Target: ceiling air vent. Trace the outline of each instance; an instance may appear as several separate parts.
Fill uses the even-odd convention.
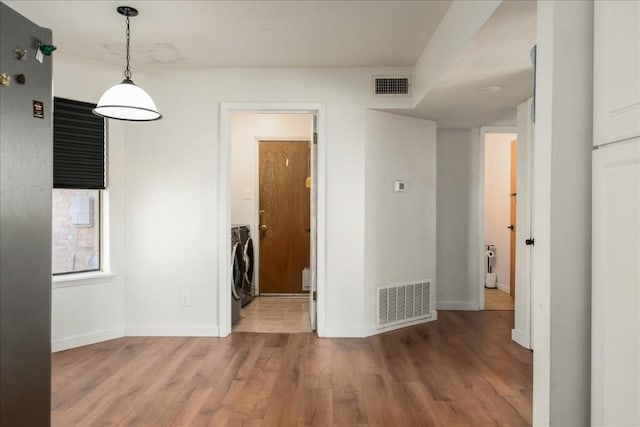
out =
[[[375,95],[407,96],[410,95],[410,79],[406,76],[379,76],[373,78]]]

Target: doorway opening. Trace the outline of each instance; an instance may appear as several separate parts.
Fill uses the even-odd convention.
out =
[[[516,244],[517,165],[517,134],[513,132],[484,132],[484,240],[483,244],[484,254],[484,281],[484,310],[506,310],[513,311],[516,288],[515,274],[516,264]]]
[[[322,299],[324,279],[324,216],[321,209],[324,204],[324,162],[323,151],[317,149],[322,140],[319,130],[323,112],[321,105],[287,105],[223,104],[221,110],[221,154],[220,161],[223,180],[220,184],[220,202],[227,201],[226,209],[221,209],[220,232],[229,236],[226,255],[220,247],[219,282],[232,284],[220,287],[220,335],[224,336],[232,331],[261,332],[309,332],[323,325],[324,310],[316,310]],[[251,251],[246,250],[247,235],[251,243]],[[242,248],[237,256],[235,246]]]
[[[481,132],[481,142],[484,159],[481,176],[486,177],[480,184],[480,207],[481,223],[478,253],[481,267],[479,273],[479,309],[513,310],[512,340],[526,348],[533,349],[532,332],[532,278],[533,242],[531,238],[533,231],[533,178],[534,172],[533,151],[534,128],[531,118],[532,98],[517,106],[517,127],[482,127]]]

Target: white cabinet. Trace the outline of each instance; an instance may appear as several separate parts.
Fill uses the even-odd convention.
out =
[[[609,0],[595,2],[594,41],[594,145],[598,146],[606,143],[624,140],[640,136],[640,0]]]
[[[600,426],[640,426],[640,137],[632,140],[600,148],[593,153],[593,234],[592,343],[592,424]]]
[[[594,131],[592,219],[593,228],[592,253],[592,340],[591,423],[596,426],[640,426],[640,1],[595,1],[594,30]]]

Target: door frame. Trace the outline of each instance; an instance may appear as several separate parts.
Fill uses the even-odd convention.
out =
[[[317,278],[317,332],[318,336],[324,336],[326,313],[325,301],[326,279],[326,115],[324,103],[221,103],[219,117],[219,143],[218,156],[219,180],[217,184],[218,196],[217,219],[217,250],[218,314],[219,336],[224,337],[231,333],[231,290],[229,285],[230,281],[230,234],[231,218],[230,187],[231,157],[230,122],[232,113],[237,112],[268,113],[308,113],[317,115],[318,124],[317,159],[313,159],[317,165],[317,187],[317,204],[316,208],[317,222],[316,254],[317,262],[315,274]],[[216,187],[215,183],[210,183],[211,187]]]

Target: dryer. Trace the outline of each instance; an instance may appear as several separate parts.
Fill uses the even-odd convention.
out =
[[[255,257],[252,236],[251,238],[250,225],[239,225],[238,230],[239,236],[242,247],[244,267],[244,284],[243,288],[244,292],[242,300],[242,305],[243,307],[251,302],[254,292],[254,263]]]
[[[242,246],[240,239],[240,234],[237,226],[232,226],[231,229],[231,285],[231,302],[232,324],[236,323],[240,318],[240,313],[242,304],[242,300],[244,292],[244,260]]]

